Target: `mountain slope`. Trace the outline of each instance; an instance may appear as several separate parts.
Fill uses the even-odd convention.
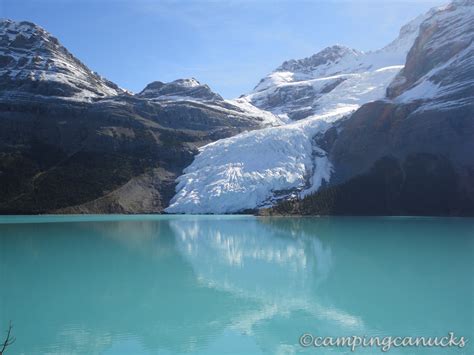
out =
[[[280,199],[308,195],[329,182],[333,169],[325,150],[314,143],[315,136],[323,133],[337,121],[348,116],[363,104],[384,97],[387,87],[403,66],[403,60],[417,32],[416,24],[424,17],[420,17],[404,27],[397,39],[382,50],[365,53],[339,46],[330,47],[307,59],[286,62],[274,72],[260,82],[254,92],[242,98],[262,108],[268,109],[284,119],[306,117],[297,121],[290,121],[285,125],[247,133],[216,142],[203,148],[193,162],[178,179],[177,192],[166,211],[172,213],[229,213],[271,205]]]

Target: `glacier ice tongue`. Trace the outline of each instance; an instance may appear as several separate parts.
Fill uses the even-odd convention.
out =
[[[286,195],[290,190],[299,191],[304,190],[308,179],[312,173],[314,148],[319,153],[318,166],[326,170],[316,169],[318,177],[312,181],[320,183],[330,177],[330,165],[323,150],[313,146],[311,138],[317,133],[326,130],[330,125],[325,119],[335,119],[334,115],[343,116],[344,111],[316,119],[308,119],[286,125],[249,132],[215,142],[205,146],[193,162],[178,179],[177,193],[166,210],[169,213],[229,213],[271,204],[281,194]]]

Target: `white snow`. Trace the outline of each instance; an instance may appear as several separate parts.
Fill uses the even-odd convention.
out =
[[[288,122],[288,120],[281,117],[277,116],[270,112],[265,110],[260,109],[253,105],[248,101],[244,99],[234,99],[232,100],[224,100],[229,104],[237,108],[243,112],[247,115],[253,117],[257,120],[261,121],[262,126],[278,126]]]
[[[181,79],[174,82],[178,82],[182,87],[192,88],[201,86],[201,84],[194,78],[189,78],[185,79]]]
[[[435,84],[429,80],[423,80],[417,85],[406,91],[395,99],[396,102],[408,102],[416,100],[434,98],[439,91],[439,85]]]

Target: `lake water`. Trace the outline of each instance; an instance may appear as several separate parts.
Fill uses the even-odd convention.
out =
[[[474,354],[474,255],[474,219],[406,218],[261,218],[246,216],[14,216],[0,218],[0,330],[2,335],[11,319],[16,341],[4,354],[174,354],[178,353],[233,354],[352,353],[348,348],[302,348],[298,340],[304,332],[318,336],[445,336],[451,331],[468,339],[467,347],[446,349],[392,348],[388,354]],[[359,349],[355,353],[380,354],[380,348]]]

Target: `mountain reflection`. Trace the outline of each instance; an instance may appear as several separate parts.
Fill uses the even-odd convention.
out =
[[[222,346],[246,346],[246,352],[291,352],[301,350],[296,342],[303,332],[316,331],[320,334],[335,335],[396,332],[401,324],[414,331],[425,327],[427,311],[437,315],[430,320],[430,328],[441,331],[448,321],[454,327],[473,326],[470,318],[442,308],[445,297],[456,297],[455,281],[447,276],[454,274],[462,276],[464,269],[451,261],[454,252],[459,260],[467,260],[472,252],[472,223],[451,225],[391,220],[313,219],[259,219],[251,217],[187,217],[173,216],[141,221],[127,221],[27,224],[0,224],[0,327],[12,319],[17,340],[11,353],[39,354],[81,353],[86,354],[223,352]],[[472,314],[472,302],[467,296],[451,307],[463,309],[463,314]],[[444,244],[444,235],[457,229],[459,247]],[[445,290],[433,282],[433,274],[444,279]],[[391,318],[387,319],[380,310],[391,306]],[[443,291],[443,297],[426,297]],[[419,255],[424,254],[425,263],[419,263]],[[430,235],[429,247],[423,235]],[[400,298],[411,300],[401,304]],[[404,283],[403,293],[397,292]],[[445,266],[434,270],[433,265]]]

